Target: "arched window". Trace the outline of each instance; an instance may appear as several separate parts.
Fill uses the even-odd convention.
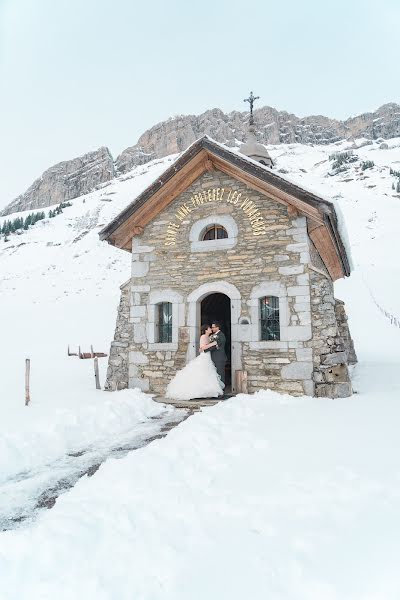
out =
[[[202,241],[222,239],[224,239],[228,238],[228,234],[226,230],[223,226],[216,224],[211,224],[213,225],[208,226],[204,232],[202,237]]]
[[[156,321],[158,331],[157,340],[158,343],[172,343],[172,303],[168,302],[162,302],[157,305],[157,323]]]
[[[279,307],[279,298],[276,296],[265,296],[259,299],[260,315],[260,321],[261,341],[280,341],[280,330]]]

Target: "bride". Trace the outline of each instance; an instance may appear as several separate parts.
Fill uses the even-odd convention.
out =
[[[196,398],[204,398],[217,397],[223,394],[224,385],[221,380],[218,374],[215,366],[211,358],[210,352],[204,351],[217,345],[217,341],[210,341],[210,336],[212,332],[211,326],[207,324],[201,327],[200,348],[200,354],[196,358],[192,360],[182,369],[178,371],[167,387],[166,394],[167,398],[178,400],[188,400]]]

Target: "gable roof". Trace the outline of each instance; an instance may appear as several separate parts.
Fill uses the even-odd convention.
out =
[[[288,207],[289,215],[299,213],[307,217],[309,235],[325,264],[333,280],[350,275],[349,259],[339,232],[337,215],[333,204],[272,171],[269,167],[263,165],[216,142],[206,135],[190,145],[167,170],[149,186],[105,227],[99,233],[100,239],[131,252],[131,241],[133,236],[141,234],[145,226],[160,212],[205,172],[215,168],[243,182],[251,188]]]

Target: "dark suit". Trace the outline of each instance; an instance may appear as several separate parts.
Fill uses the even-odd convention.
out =
[[[225,366],[227,359],[225,351],[226,337],[222,331],[218,331],[214,336],[214,338],[217,342],[217,347],[210,347],[211,357],[216,367],[218,373],[224,384],[225,382]]]

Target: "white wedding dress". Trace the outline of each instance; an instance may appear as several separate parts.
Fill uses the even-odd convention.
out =
[[[192,360],[182,369],[178,371],[167,387],[166,394],[166,398],[177,400],[188,400],[196,398],[212,398],[217,397],[223,394],[224,385],[218,374],[209,352],[201,352],[196,358]]]

